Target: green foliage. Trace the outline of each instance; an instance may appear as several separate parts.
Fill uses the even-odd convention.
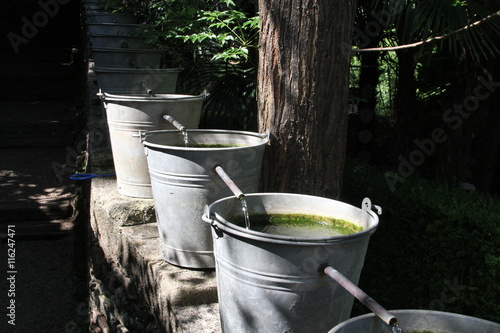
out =
[[[128,8],[138,14],[148,26],[147,37],[156,41],[156,46],[165,50],[165,58],[163,62],[166,67],[180,67],[184,68],[179,77],[177,91],[181,93],[206,95],[200,128],[223,128],[252,130],[256,129],[257,112],[255,99],[258,26],[259,22],[253,1],[234,1],[230,0],[216,1],[186,0],[153,0],[146,5],[140,0],[130,0]]]
[[[421,179],[415,176],[408,178],[396,191],[391,192],[382,171],[372,167],[347,161],[342,200],[358,206],[365,196],[370,197],[373,203],[383,207],[379,228],[371,238],[359,286],[388,309],[418,308],[460,313],[500,322],[500,285],[497,280],[500,269],[500,227],[497,220],[500,215],[500,199],[478,193],[474,193]],[[368,311],[361,305],[357,304],[354,310],[355,315]]]
[[[249,17],[244,13],[238,10],[232,9],[222,10],[202,11],[201,17],[198,20],[207,24],[202,31],[188,35],[178,36],[185,41],[189,41],[195,44],[207,47],[206,43],[208,42],[208,50],[219,49],[212,57],[212,60],[221,60],[227,62],[246,62],[249,58],[249,48],[256,48],[256,39],[258,32],[258,28],[259,20],[258,16]],[[234,6],[233,1],[226,1],[227,5]]]

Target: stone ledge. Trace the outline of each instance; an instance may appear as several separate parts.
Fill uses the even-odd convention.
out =
[[[153,204],[151,199],[128,198],[117,193],[115,180],[111,178],[94,178],[91,187],[91,228],[98,244],[117,279],[131,297],[136,298],[147,306],[158,322],[168,333],[170,328],[180,327],[179,332],[218,332],[220,326],[216,309],[217,296],[215,270],[191,270],[170,265],[161,258],[160,254],[157,224],[151,220],[154,216]],[[143,224],[128,225],[132,220]],[[206,327],[209,331],[203,331]]]

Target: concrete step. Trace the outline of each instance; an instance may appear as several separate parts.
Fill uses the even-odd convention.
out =
[[[31,102],[25,101],[13,101],[12,100],[2,102],[3,107],[0,111],[0,116],[2,120],[0,127],[0,148],[37,148],[64,147],[73,143],[75,138],[74,128],[75,124],[76,111],[73,106],[73,102],[69,100],[65,101],[35,101]],[[28,93],[24,89],[19,91],[24,98]],[[61,93],[59,97],[64,97]]]
[[[71,199],[73,195],[73,188],[74,182],[69,179],[69,175],[73,173],[73,169],[72,164],[76,163],[78,156],[78,152],[69,146],[65,148],[43,149],[34,148],[32,149],[19,149],[15,148],[5,149],[0,149],[0,203],[4,204],[7,210],[10,203],[23,202],[37,202],[38,205],[53,201],[58,202]],[[68,212],[60,208],[65,213],[60,216],[66,216]],[[34,220],[32,217],[26,220]]]
[[[41,77],[44,78],[57,78],[64,77],[62,78],[74,77],[77,73],[75,66],[68,63],[36,63],[27,60],[23,61],[19,60],[15,61],[16,56],[13,59],[3,62],[4,67],[0,73],[0,79],[15,79],[20,81],[30,79]]]
[[[4,100],[35,101],[41,101],[66,99],[75,99],[76,95],[75,90],[77,86],[74,82],[65,82],[67,81],[54,82],[48,81],[50,82],[33,82],[28,84],[23,82],[16,82],[0,84],[0,100]]]
[[[27,221],[36,221],[37,223],[48,222],[55,220],[66,219],[71,216],[72,210],[71,201],[67,199],[62,200],[30,201],[6,202],[0,203],[0,223],[8,224],[13,223]]]

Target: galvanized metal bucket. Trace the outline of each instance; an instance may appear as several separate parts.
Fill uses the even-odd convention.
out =
[[[145,95],[115,95],[102,92],[101,97],[106,110],[111,144],[118,189],[119,193],[127,196],[143,198],[152,198],[151,183],[148,170],[146,158],[140,136],[144,132],[149,131],[176,128],[163,118],[164,115],[170,115],[180,121],[188,128],[198,128],[203,100],[203,96],[168,94],[160,94],[153,97]]]
[[[258,193],[245,195],[250,214],[255,213],[311,214],[342,219],[362,227],[363,231],[349,235],[331,236],[316,238],[280,235],[255,231],[229,221],[236,216],[241,216],[241,203],[234,196],[218,200],[207,207],[203,219],[212,225],[214,242],[220,314],[223,332],[282,332],[293,333],[326,332],[335,325],[349,318],[354,298],[333,280],[322,272],[322,266],[329,265],[335,268],[354,283],[358,283],[370,236],[375,230],[378,224],[378,216],[372,211],[369,199],[365,199],[361,209],[339,201],[307,195],[278,193]]]
[[[108,23],[129,24],[136,24],[138,21],[137,17],[130,13],[115,13],[102,11],[100,12],[95,11],[91,12],[86,12],[86,19],[88,23]]]
[[[135,33],[140,32],[146,29],[144,25],[138,24],[130,24],[108,23],[87,23],[88,33],[105,34],[115,34],[130,35],[131,33]]]
[[[92,47],[92,55],[95,65],[99,67],[122,68],[145,68],[158,69],[160,66],[161,58],[163,51],[158,49],[145,49],[123,48],[102,48]]]
[[[425,310],[392,310],[391,312],[398,320],[399,327],[405,332],[442,332],[465,333],[479,332],[484,333],[496,333],[500,332],[500,324],[477,318],[454,313]],[[334,327],[329,333],[383,333],[390,332],[390,327],[373,314],[366,314],[348,320]]]
[[[90,46],[98,48],[109,48],[120,49],[124,48],[139,49],[147,49],[148,45],[146,39],[141,37],[122,34],[89,34]]]
[[[178,75],[181,70],[180,68],[164,69],[139,69],[117,68],[111,68],[95,67],[94,70],[97,76],[99,87],[103,92],[114,94],[143,94],[149,91],[158,94],[172,94],[176,92],[176,87]]]
[[[249,132],[222,130],[187,130],[190,144],[202,145],[201,147],[185,147],[182,134],[178,131],[163,131],[146,133],[144,139],[158,224],[162,257],[171,264],[191,268],[213,268],[215,264],[210,226],[202,221],[204,206],[220,198],[230,195],[230,191],[214,170],[217,165],[221,165],[241,190],[248,192],[257,192],[263,155],[268,139],[267,135]],[[203,145],[222,145],[222,147],[206,148]]]

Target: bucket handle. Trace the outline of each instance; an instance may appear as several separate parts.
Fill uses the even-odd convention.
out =
[[[215,220],[211,218],[211,215],[210,210],[208,205],[205,205],[204,210],[204,212],[202,216],[202,220],[207,223],[209,223],[214,230],[216,235],[216,237],[217,239],[223,237],[223,231],[218,227],[216,222]]]
[[[269,139],[270,135],[270,130],[268,129],[264,132],[266,133],[259,133],[258,136],[264,139]]]
[[[132,137],[135,137],[140,138],[141,142],[141,144],[144,140],[146,135],[146,132],[144,131],[139,130],[136,134],[132,134]]]
[[[376,215],[381,215],[382,213],[382,209],[380,206],[372,204],[370,199],[367,197],[365,197],[362,202],[361,209],[365,211],[370,212],[373,210],[378,214]]]
[[[101,89],[99,87],[99,91],[95,94],[101,99],[101,101],[105,109],[107,109],[107,105],[105,96]]]

